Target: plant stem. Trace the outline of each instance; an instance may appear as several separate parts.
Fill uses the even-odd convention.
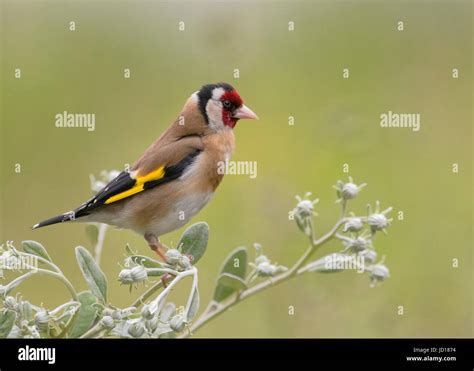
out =
[[[103,328],[101,322],[99,321],[96,325],[91,328],[85,333],[81,336],[79,337],[82,338],[92,338],[103,330]]]
[[[26,253],[20,253],[21,255],[25,255],[32,256],[37,260],[47,265],[53,269],[57,272],[61,274],[62,274],[62,272],[55,264],[48,260],[44,258],[39,256]]]
[[[132,307],[134,307],[138,308],[149,298],[164,285],[162,280],[158,281],[153,285],[144,293],[131,304]]]
[[[98,265],[100,265],[101,256],[103,248],[106,232],[108,227],[107,224],[100,223],[98,227],[98,235],[97,242],[95,246],[95,260]]]
[[[184,278],[191,275],[196,275],[197,270],[194,266],[192,269],[185,271],[181,272],[177,275],[175,279],[172,280],[164,290],[160,293],[158,297],[151,302],[151,309],[152,313],[156,312],[159,313],[164,304],[164,299],[178,282]]]
[[[287,271],[240,292],[228,301],[217,306],[212,301],[208,306],[204,312],[199,317],[190,327],[187,333],[181,334],[180,338],[186,338],[205,324],[218,316],[239,302],[252,296],[270,287],[278,284],[300,275],[305,272],[298,272],[299,268],[310,258],[317,249],[327,242],[332,239],[340,227],[346,220],[343,216],[332,228],[332,229],[320,238],[315,240],[313,234],[313,227],[312,220],[310,220],[311,224],[310,246],[292,267]]]
[[[347,204],[347,200],[343,199],[342,201],[341,208],[341,212],[340,217],[341,219],[345,217],[346,213]]]

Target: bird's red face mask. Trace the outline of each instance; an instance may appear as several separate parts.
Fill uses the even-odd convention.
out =
[[[234,128],[239,119],[259,119],[253,111],[243,104],[243,101],[235,89],[230,85],[226,83],[204,85],[196,94],[198,107],[209,127],[215,131],[219,131],[226,128]]]
[[[236,90],[227,90],[220,98],[222,105],[222,121],[224,125],[229,127],[234,128],[239,119],[258,119],[257,115],[249,108],[243,104],[243,102]]]

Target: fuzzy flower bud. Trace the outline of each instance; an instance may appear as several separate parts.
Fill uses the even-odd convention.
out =
[[[179,265],[184,268],[186,269],[191,268],[192,264],[191,265],[191,261],[189,257],[185,255],[182,255],[179,261]]]
[[[154,317],[153,314],[154,313],[151,313],[149,305],[144,305],[141,311],[141,316],[145,319],[152,319]]]
[[[119,278],[118,276],[119,281],[123,284],[133,284],[134,281],[133,280],[131,272],[131,269],[123,269],[119,274]]]
[[[122,311],[120,310],[115,310],[109,315],[115,320],[122,320],[123,316]]]
[[[172,265],[176,264],[180,261],[181,257],[181,253],[176,249],[170,249],[166,252],[165,256],[168,263]]]
[[[287,268],[282,266],[278,266],[267,261],[264,261],[256,266],[257,274],[262,277],[274,276],[278,273],[283,272],[287,270]]]
[[[185,324],[184,320],[182,316],[178,315],[178,316],[173,317],[169,323],[172,330],[176,332],[180,332],[184,329],[185,325]]]
[[[101,325],[106,329],[112,329],[115,327],[115,323],[113,318],[110,316],[104,316],[101,320]]]
[[[140,265],[137,266],[133,267],[131,270],[131,276],[134,283],[138,283],[142,282],[148,278],[146,268]]]
[[[259,264],[258,263],[257,270],[259,275],[264,276],[272,276],[276,273],[277,267],[268,262],[263,262]]]
[[[312,216],[317,214],[314,211],[314,205],[318,203],[319,199],[310,200],[311,193],[307,192],[304,196],[303,198],[299,196],[295,196],[298,202],[294,210],[293,211],[295,216],[297,220],[300,219],[304,219]]]
[[[375,250],[371,249],[367,249],[363,251],[359,254],[364,258],[364,262],[368,263],[369,264],[373,264],[375,261],[377,257],[377,254]]]
[[[386,217],[387,214],[392,211],[392,206],[380,212],[380,202],[376,201],[375,211],[372,213],[372,208],[370,204],[367,206],[368,210],[368,216],[367,221],[371,229],[372,233],[377,231],[381,231],[385,232],[385,230],[390,224],[392,220]]]
[[[366,183],[361,184],[359,185],[355,184],[352,178],[353,177],[349,177],[349,182],[345,183],[343,181],[339,180],[334,187],[336,189],[338,198],[337,202],[345,201],[353,199],[357,197],[360,190],[366,186]]]
[[[363,223],[361,218],[357,217],[352,217],[345,223],[343,228],[343,232],[357,232],[363,229]]]
[[[119,281],[123,284],[129,284],[138,283],[142,282],[147,279],[147,275],[146,268],[140,265],[137,265],[130,269],[123,269],[119,274]]]
[[[371,282],[371,287],[375,286],[377,282],[381,282],[383,281],[390,276],[389,273],[389,269],[383,264],[379,263],[379,264],[374,265],[371,270],[370,276]]]
[[[35,315],[34,320],[37,327],[42,330],[46,329],[50,320],[50,316],[46,310],[39,310]]]
[[[255,260],[255,263],[257,266],[263,263],[268,263],[270,262],[268,258],[264,255],[259,255],[261,256],[257,256]]]
[[[17,306],[17,302],[15,298],[11,296],[7,296],[4,301],[4,306],[9,309],[14,310],[15,310]]]
[[[131,324],[129,328],[128,329],[128,333],[133,337],[137,338],[141,337],[144,333],[145,332],[145,328],[143,326],[140,322],[136,322],[132,324]]]
[[[343,243],[346,247],[345,251],[346,250],[350,250],[353,252],[357,253],[366,250],[371,245],[371,241],[361,236],[359,236],[355,238],[350,238],[344,239]]]
[[[145,321],[145,326],[148,332],[152,333],[153,332],[158,328],[159,322],[159,320],[156,316],[154,317]]]
[[[312,195],[310,192],[307,192],[304,197],[296,196],[298,202],[292,213],[299,229],[307,235],[310,236],[312,232],[311,216],[316,216],[317,214],[314,210],[314,205],[318,203],[320,199],[316,199],[312,201],[308,198]]]
[[[302,216],[303,217],[307,217],[312,215],[314,209],[313,204],[310,200],[303,200],[299,202],[296,207],[298,214]]]
[[[355,198],[358,194],[359,193],[359,189],[357,185],[353,183],[345,183],[342,189],[342,197],[347,200]]]
[[[389,226],[389,222],[385,215],[380,213],[376,213],[378,214],[373,214],[368,217],[368,223],[371,228],[372,231],[377,231],[382,230]]]

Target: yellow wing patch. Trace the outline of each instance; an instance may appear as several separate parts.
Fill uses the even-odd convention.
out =
[[[164,177],[165,173],[163,165],[157,169],[143,176],[137,176],[135,185],[131,188],[125,191],[115,195],[109,198],[105,201],[105,204],[109,204],[123,199],[133,195],[140,192],[144,190],[144,184],[148,182],[160,179]]]

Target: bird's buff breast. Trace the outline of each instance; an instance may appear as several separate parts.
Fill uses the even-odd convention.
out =
[[[140,234],[152,233],[158,236],[162,235],[177,229],[183,226],[193,217],[209,202],[212,197],[212,192],[205,193],[197,193],[185,196],[177,200],[175,204],[171,208],[168,213],[152,218],[145,228],[138,231]]]

